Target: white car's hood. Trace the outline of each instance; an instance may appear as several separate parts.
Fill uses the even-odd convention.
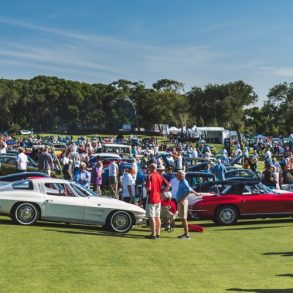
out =
[[[129,210],[141,213],[145,213],[145,210],[140,207],[136,205],[127,203],[123,201],[115,199],[108,197],[100,196],[96,196],[98,197],[91,197],[87,200],[90,205],[95,205],[93,206],[101,205],[105,207],[109,206],[109,207],[113,208],[117,207],[117,209],[120,209]]]

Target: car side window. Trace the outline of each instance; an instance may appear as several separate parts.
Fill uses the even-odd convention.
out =
[[[50,195],[59,196],[66,196],[73,197],[75,196],[72,190],[66,185],[68,184],[60,183],[45,183],[44,186],[45,186],[45,190],[46,194]]]
[[[251,186],[246,185],[245,187],[244,185],[243,194],[244,195],[249,195],[253,194],[252,189],[251,191]]]
[[[32,190],[33,188],[32,182],[28,180],[20,180],[22,181],[18,181],[12,184],[13,189],[18,190]]]

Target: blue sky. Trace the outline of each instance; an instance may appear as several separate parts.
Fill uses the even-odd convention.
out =
[[[218,84],[241,80],[252,85],[259,98],[258,106],[262,104],[270,88],[279,83],[293,81],[293,16],[293,1],[288,0],[161,0],[25,0],[1,1],[0,18],[0,77],[11,79],[25,78],[29,79],[39,74],[92,83],[108,83],[122,78],[134,81],[142,81],[149,87],[156,81],[162,78],[174,79],[183,83],[187,92],[193,86],[203,87],[209,83]]]

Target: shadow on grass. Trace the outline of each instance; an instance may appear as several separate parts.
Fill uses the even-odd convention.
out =
[[[144,238],[148,234],[141,235],[126,233],[128,234],[120,233],[116,233],[105,230],[105,228],[100,226],[89,225],[69,224],[60,222],[56,223],[52,222],[38,222],[34,225],[30,226],[30,228],[37,227],[44,227],[49,228],[43,230],[62,233],[75,234],[82,234],[98,236],[105,236],[125,238]],[[0,225],[13,225],[22,227],[26,226],[19,225],[12,221],[12,220],[8,218],[6,219],[0,219]],[[133,231],[137,231],[149,233],[151,231],[147,228],[143,229],[133,228]],[[68,231],[61,230],[51,229],[50,228],[68,229]]]
[[[120,238],[136,238],[134,239],[140,238],[144,239],[146,235],[137,235],[126,233],[128,234],[121,234],[110,232],[105,231],[101,228],[97,228],[99,229],[94,229],[96,230],[92,232],[84,231],[65,231],[59,230],[45,229],[45,231],[53,232],[70,234],[77,235],[83,235],[100,236],[118,237]]]
[[[278,275],[275,276],[284,277],[293,277],[293,274],[280,274]]]
[[[291,226],[286,226],[282,225],[284,226],[269,226],[253,227],[247,227],[239,228],[235,227],[237,228],[221,229],[216,230],[213,232],[228,231],[235,231],[240,230],[238,231],[245,230],[252,230],[267,229],[271,229],[285,227],[289,227]]]
[[[229,288],[231,289],[226,289],[227,291],[240,292],[247,292],[264,293],[291,293],[293,292],[293,288],[279,289],[251,289],[233,288]]]
[[[274,255],[289,256],[293,256],[293,252],[268,252],[270,253],[265,253],[262,255]]]
[[[285,218],[279,219],[281,218],[276,219],[268,218],[266,219],[250,220],[240,219],[238,223],[237,221],[237,224],[229,226],[230,228],[235,227],[251,225],[259,225],[266,224],[264,225],[270,224],[289,223],[293,224],[292,218]],[[201,221],[203,220],[193,220],[188,222],[192,223],[194,223],[193,222],[201,226],[206,227],[224,227],[219,225],[218,225],[213,222],[207,223]],[[176,222],[176,226],[180,227],[180,224]]]

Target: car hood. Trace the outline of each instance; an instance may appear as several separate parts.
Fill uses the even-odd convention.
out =
[[[87,203],[90,205],[98,206],[102,206],[111,208],[116,209],[116,208],[120,210],[126,210],[139,213],[145,213],[145,210],[137,205],[133,204],[126,203],[126,202],[108,197],[100,196],[96,196],[98,197],[89,197]]]

